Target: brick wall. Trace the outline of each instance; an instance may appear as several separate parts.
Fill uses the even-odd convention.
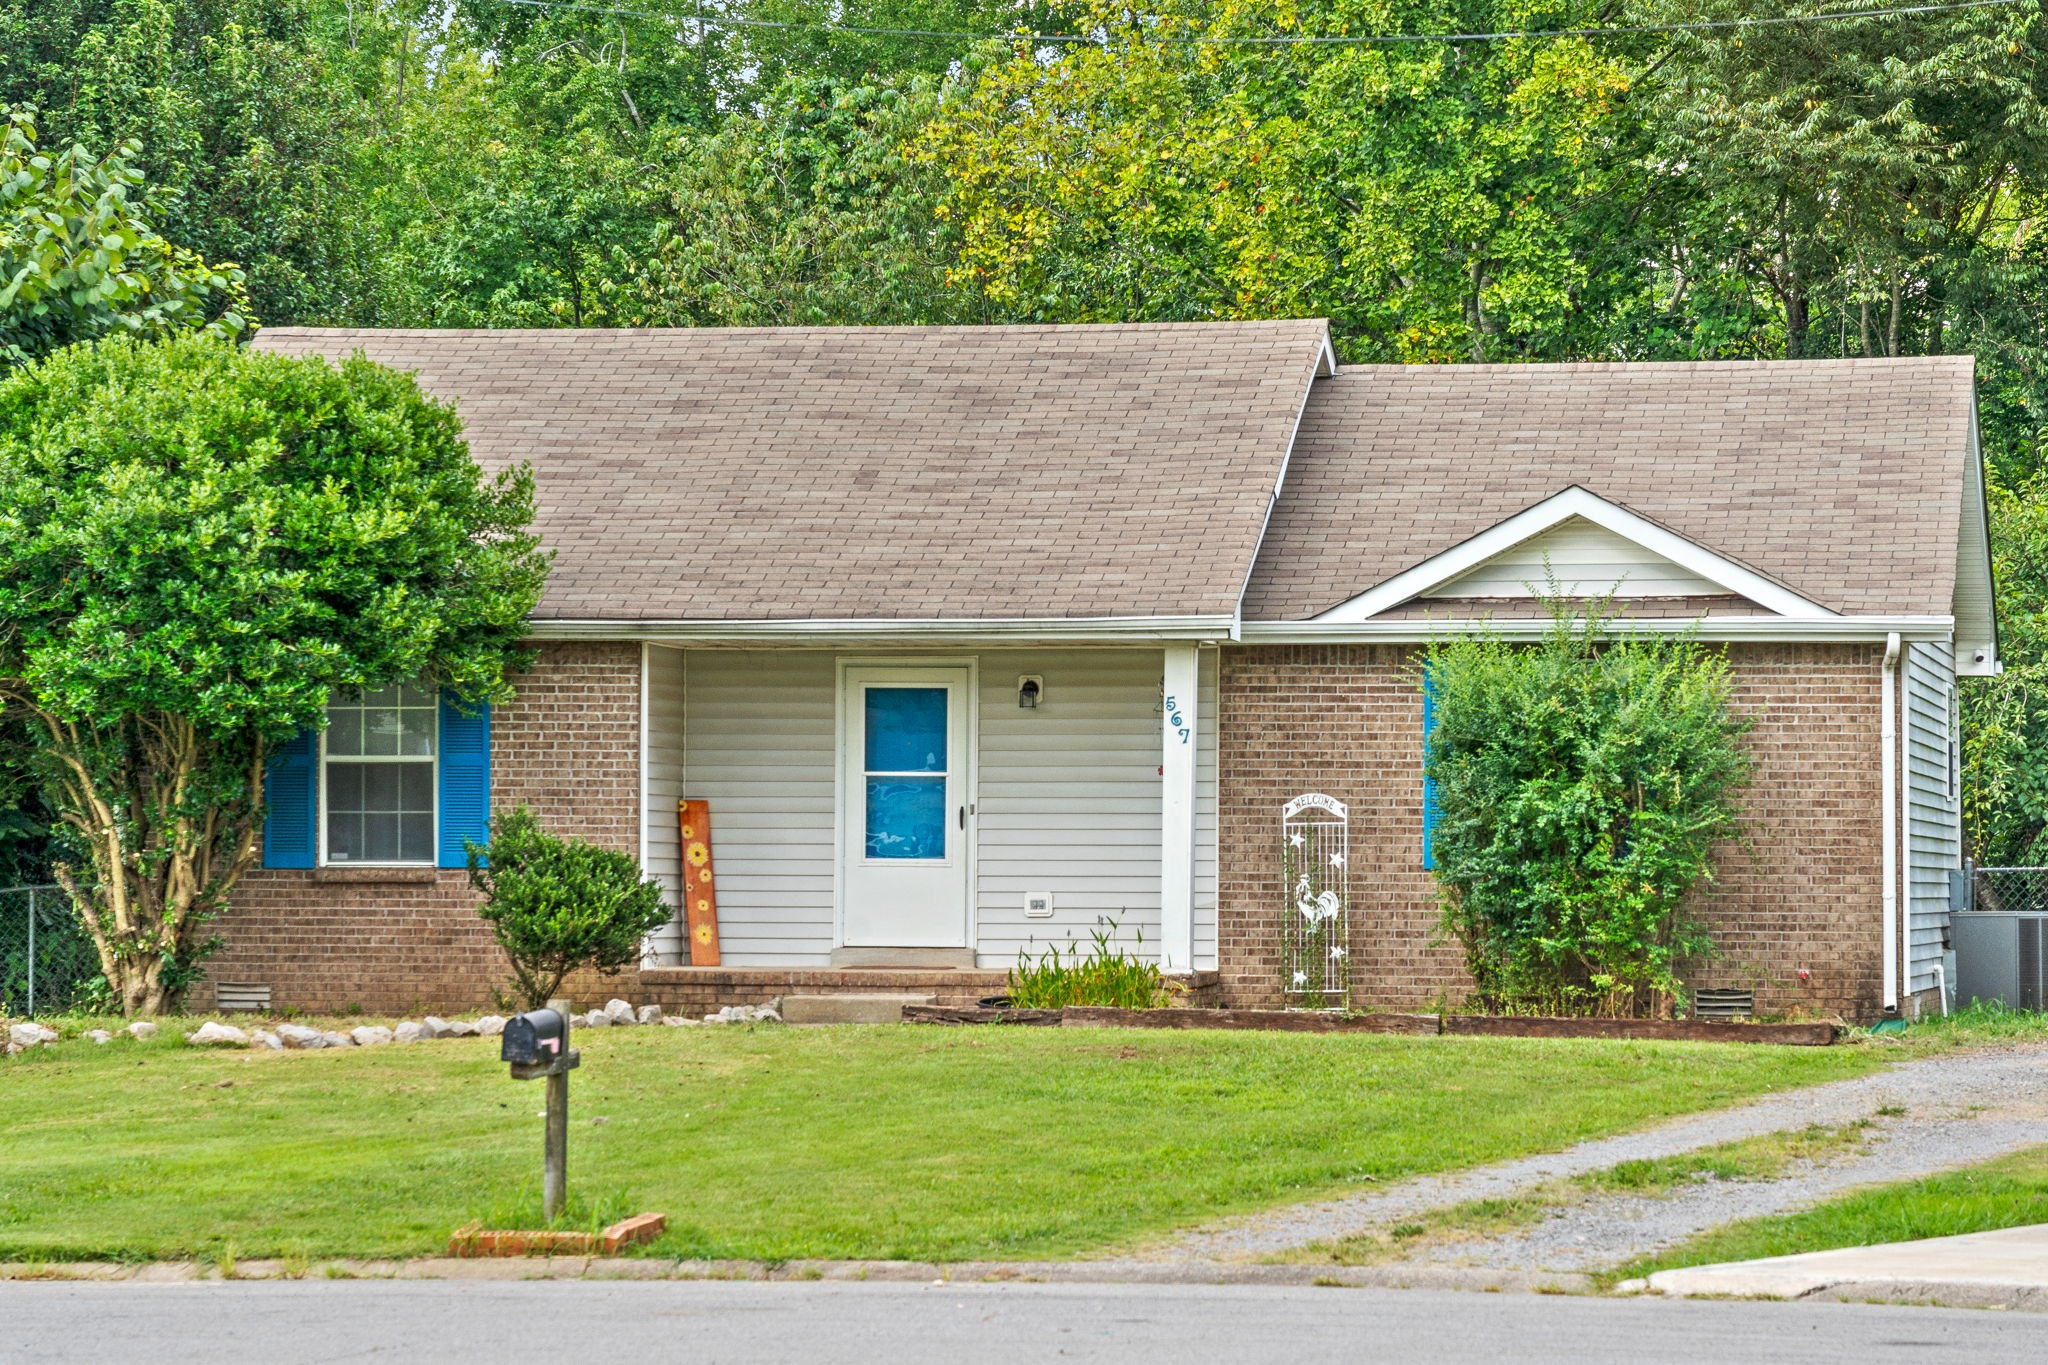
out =
[[[463,870],[335,868],[310,871],[256,870],[245,876],[218,928],[229,947],[208,963],[208,982],[268,984],[274,1007],[333,1013],[357,1004],[368,1013],[415,1013],[483,1006],[508,976],[502,956],[476,912]],[[494,812],[526,803],[549,828],[637,854],[639,838],[639,646],[612,642],[540,645],[534,669],[514,679],[518,696],[492,713],[492,799]],[[194,992],[195,1005],[213,1001],[210,983]]]
[[[1218,704],[1220,753],[1220,962],[1226,1003],[1241,1006],[1278,1004],[1279,809],[1292,796],[1319,789],[1349,804],[1354,1003],[1379,1008],[1425,1008],[1444,996],[1455,1004],[1470,986],[1455,945],[1431,945],[1437,915],[1433,878],[1421,866],[1421,717],[1411,649],[1389,646],[1248,646],[1224,651]],[[1693,985],[1755,988],[1761,1013],[1801,1009],[1871,1018],[1880,999],[1879,650],[1870,646],[1746,645],[1731,647],[1738,706],[1759,719],[1749,741],[1759,761],[1747,801],[1753,849],[1729,848],[1719,860],[1719,880],[1700,907],[1724,956],[1691,974]]]

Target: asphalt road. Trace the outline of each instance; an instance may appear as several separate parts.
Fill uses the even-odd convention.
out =
[[[1866,1365],[2048,1361],[2048,1316],[1893,1306],[1598,1299],[1452,1292],[1235,1286],[811,1283],[305,1281],[173,1284],[0,1283],[0,1363],[126,1361],[170,1364],[489,1361],[491,1365],[638,1365],[642,1362],[975,1363],[1189,1361],[1292,1365],[1314,1362],[1516,1362],[1597,1365],[1700,1360]]]

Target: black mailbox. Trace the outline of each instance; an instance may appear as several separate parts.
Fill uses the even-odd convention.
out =
[[[520,1014],[506,1021],[501,1037],[501,1061],[523,1066],[544,1065],[562,1061],[568,1026],[560,1012],[546,1008]]]

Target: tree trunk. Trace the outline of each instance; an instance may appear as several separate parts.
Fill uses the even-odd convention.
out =
[[[37,720],[43,754],[55,772],[54,805],[88,854],[89,876],[67,862],[53,868],[95,946],[103,974],[130,1018],[157,1014],[173,1008],[191,970],[209,946],[204,929],[225,907],[239,877],[257,858],[265,744],[253,734],[210,738],[180,716],[130,716],[106,731],[60,719],[36,706],[19,687],[7,687],[10,698],[23,701]]]

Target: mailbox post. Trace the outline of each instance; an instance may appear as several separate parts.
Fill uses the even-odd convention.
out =
[[[549,1008],[523,1013],[508,1021],[501,1036],[501,1059],[509,1064],[513,1079],[546,1079],[546,1122],[544,1142],[544,1212],[550,1222],[561,1214],[566,1198],[566,1161],[568,1094],[568,1073],[580,1065],[580,1054],[569,1047],[570,1024],[565,1014]]]

